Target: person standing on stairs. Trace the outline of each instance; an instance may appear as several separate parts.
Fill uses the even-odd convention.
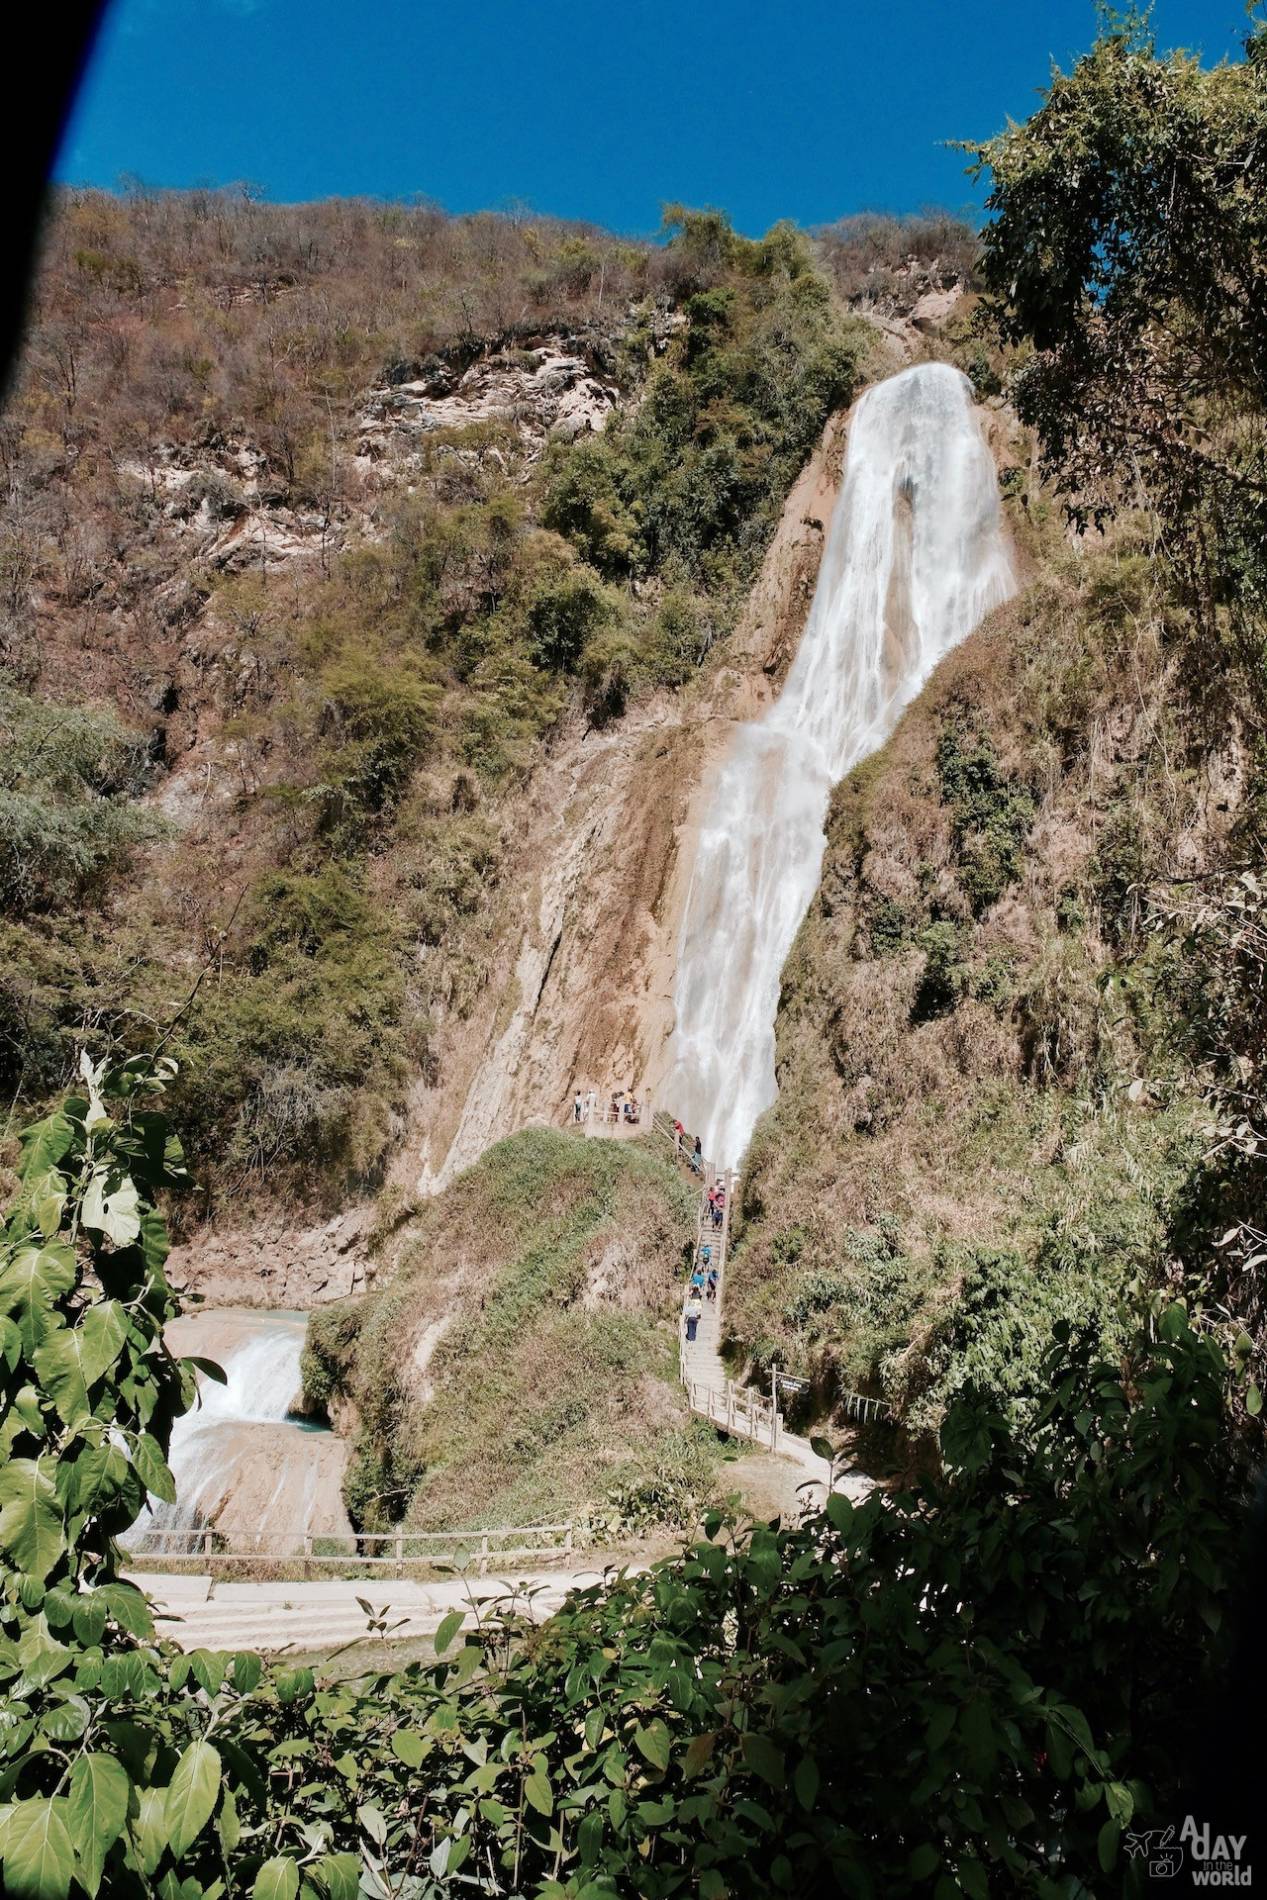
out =
[[[706,1286],[706,1298],[710,1304],[716,1304],[719,1280],[718,1270],[714,1267],[708,1271]]]
[[[585,1118],[587,1123],[592,1122],[596,1119],[597,1102],[598,1098],[596,1090],[591,1087],[586,1097],[585,1108]]]
[[[702,1304],[693,1291],[684,1309],[686,1336],[687,1343],[694,1343],[696,1340],[699,1320],[702,1313]]]
[[[573,1115],[574,1125],[579,1125],[582,1121],[583,1103],[582,1096],[579,1089],[574,1096],[573,1111]]]
[[[691,1157],[691,1166],[695,1172],[702,1173],[703,1169],[702,1140],[698,1134],[694,1140],[694,1145]]]

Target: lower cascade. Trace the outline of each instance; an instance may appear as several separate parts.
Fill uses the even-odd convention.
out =
[[[781,695],[761,717],[739,727],[715,778],[701,824],[679,942],[668,1098],[720,1166],[738,1165],[760,1114],[776,1099],[774,1030],[782,968],[819,882],[832,785],[883,744],[934,668],[1016,585],[1000,509],[996,474],[965,376],[943,363],[912,367],[869,390],[857,405],[850,429],[844,474],[805,631]]]
[[[339,1492],[347,1447],[328,1429],[298,1415],[302,1384],[300,1364],[308,1316],[294,1312],[223,1309],[185,1314],[166,1329],[167,1342],[175,1353],[207,1358],[222,1366],[225,1384],[199,1374],[199,1404],[175,1423],[168,1462],[176,1483],[177,1503],[154,1505],[152,1518],[139,1522],[132,1540],[138,1548],[174,1553],[198,1549],[203,1528],[233,1530],[235,1545],[252,1536],[262,1547],[295,1534],[344,1533],[348,1527]]]

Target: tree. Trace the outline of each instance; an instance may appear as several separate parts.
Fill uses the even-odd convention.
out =
[[[1150,508],[1203,610],[1225,608],[1244,630],[1267,602],[1267,26],[1252,26],[1242,60],[1206,69],[1184,52],[1161,57],[1134,15],[1114,22],[1070,74],[1056,73],[1037,114],[974,148],[975,172],[991,178],[981,260],[988,318],[1004,341],[1026,351],[1012,388],[1018,412],[1041,436],[1045,463],[1079,525],[1102,522],[1124,505]]]

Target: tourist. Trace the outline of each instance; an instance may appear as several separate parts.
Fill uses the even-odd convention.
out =
[[[703,1168],[702,1143],[701,1137],[696,1135],[693,1150],[691,1157],[691,1165],[694,1171],[702,1174]]]
[[[712,1251],[711,1244],[706,1242],[700,1247],[700,1261],[703,1268],[706,1270],[710,1267]]]
[[[719,1280],[719,1274],[715,1267],[710,1269],[707,1278],[707,1290],[706,1297],[711,1304],[716,1302]]]
[[[721,1229],[724,1219],[724,1208],[721,1201],[714,1201],[711,1208],[712,1222],[715,1231]]]
[[[702,1263],[695,1265],[690,1284],[693,1293],[702,1293],[705,1283],[705,1276]]]
[[[582,1120],[583,1103],[581,1094],[578,1089],[575,1095],[573,1107],[574,1115],[574,1124],[580,1124]]]
[[[693,1295],[688,1301],[684,1310],[686,1342],[691,1344],[696,1341],[699,1320],[702,1314],[702,1305],[698,1298]]]
[[[682,1150],[682,1146],[685,1134],[684,1126],[679,1120],[675,1120],[673,1124],[674,1140],[675,1151],[680,1154]]]
[[[596,1119],[597,1103],[597,1092],[591,1087],[586,1098],[586,1107],[585,1118],[587,1123]]]

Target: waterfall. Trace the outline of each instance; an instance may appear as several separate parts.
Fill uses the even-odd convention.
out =
[[[226,1309],[182,1316],[167,1329],[168,1344],[177,1354],[192,1354],[218,1362],[227,1377],[223,1386],[199,1373],[199,1404],[174,1424],[168,1461],[177,1488],[175,1504],[154,1504],[152,1516],[140,1522],[134,1548],[180,1551],[188,1540],[173,1536],[209,1523],[259,1532],[339,1528],[344,1521],[338,1491],[343,1449],[340,1442],[294,1415],[302,1387],[300,1364],[306,1329],[305,1314]]]
[[[761,717],[738,728],[707,798],[685,906],[678,953],[670,1076],[664,1097],[720,1165],[738,1165],[758,1117],[776,1098],[774,1027],[783,965],[819,883],[831,786],[882,745],[939,660],[1016,587],[999,507],[995,468],[981,432],[966,377],[946,364],[912,367],[869,390],[858,403],[851,426],[843,478],[806,627],[781,695]]]

